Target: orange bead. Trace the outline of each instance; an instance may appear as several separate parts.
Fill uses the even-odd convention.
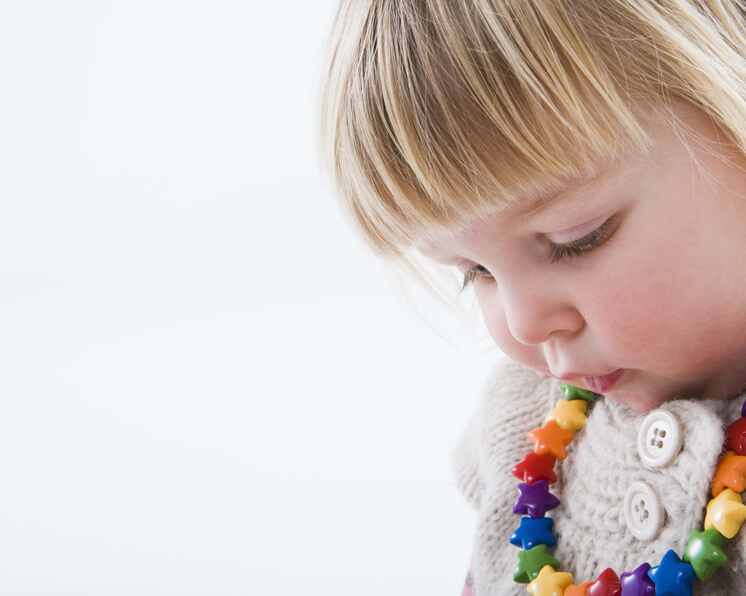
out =
[[[743,492],[746,488],[746,456],[737,455],[732,451],[728,451],[721,459],[712,482],[712,495],[716,496],[725,488],[729,488],[739,493]]]
[[[565,447],[574,439],[574,432],[562,429],[555,420],[548,420],[543,427],[529,431],[528,436],[535,446],[535,453],[550,455],[556,458],[563,459],[567,456]]]
[[[593,584],[592,580],[578,585],[571,585],[567,587],[565,591],[563,596],[587,596],[587,590],[589,586]]]

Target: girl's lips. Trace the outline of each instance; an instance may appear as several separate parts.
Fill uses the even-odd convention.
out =
[[[595,393],[603,394],[611,390],[623,373],[623,369],[619,369],[607,375],[599,376],[585,376],[581,378],[585,388]]]

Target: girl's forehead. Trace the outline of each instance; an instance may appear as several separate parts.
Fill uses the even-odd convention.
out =
[[[548,192],[519,195],[510,199],[500,206],[488,211],[473,215],[455,223],[449,228],[454,238],[467,234],[476,227],[493,225],[498,222],[506,226],[517,227],[551,214],[555,211],[570,212],[589,203],[599,201],[609,189],[615,187],[635,164],[630,161],[609,166],[596,173],[583,175],[557,184],[554,190]]]
[[[626,153],[604,161],[587,165],[586,171],[574,176],[555,180],[540,191],[517,192],[513,195],[505,198],[489,214],[496,212],[504,213],[509,220],[520,223],[549,210],[558,205],[566,206],[573,202],[577,203],[584,199],[591,200],[599,191],[617,184],[622,180],[627,181],[642,169],[661,159],[661,155],[682,143],[679,129],[687,128],[689,123],[702,121],[703,114],[688,106],[677,105],[665,116],[648,116],[642,120],[652,134],[652,144],[647,147],[638,147]],[[477,214],[462,222],[471,225],[475,219],[479,219],[482,215]],[[675,113],[676,119],[675,123],[671,119]],[[454,227],[458,227],[460,222],[454,222]]]
[[[554,190],[549,192],[518,195],[498,207],[466,217],[430,234],[414,245],[416,249],[424,255],[444,263],[458,264],[463,258],[455,253],[456,247],[467,247],[472,240],[489,236],[497,242],[503,237],[514,234],[519,235],[526,231],[535,232],[560,232],[583,223],[578,219],[587,219],[601,214],[596,211],[604,210],[609,199],[619,194],[619,189],[632,189],[634,179],[640,177],[640,167],[645,164],[639,157],[619,161],[596,170],[591,174],[586,174],[557,184]]]
[[[522,223],[561,205],[564,207],[587,200],[591,200],[599,191],[613,182],[627,169],[631,166],[631,160],[623,162],[618,162],[612,165],[608,165],[592,173],[585,174],[566,181],[558,182],[555,190],[545,193],[520,196],[513,199],[501,210],[511,222]]]

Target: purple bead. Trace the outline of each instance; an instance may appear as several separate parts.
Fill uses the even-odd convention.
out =
[[[741,415],[742,417],[746,417],[746,401],[744,401],[744,402],[741,409]]]
[[[544,517],[546,511],[554,508],[558,506],[560,502],[558,498],[550,493],[548,489],[548,482],[545,478],[531,484],[523,483],[517,485],[520,495],[513,509],[513,513],[528,515],[532,518]]]
[[[621,580],[622,589],[621,596],[655,596],[655,586],[651,579],[647,576],[647,572],[650,567],[649,563],[643,563],[632,572],[622,573]]]

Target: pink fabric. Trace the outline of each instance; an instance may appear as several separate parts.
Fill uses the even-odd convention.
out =
[[[467,574],[461,596],[475,596],[472,587],[473,583],[473,579],[471,570],[469,570],[468,574]]]

